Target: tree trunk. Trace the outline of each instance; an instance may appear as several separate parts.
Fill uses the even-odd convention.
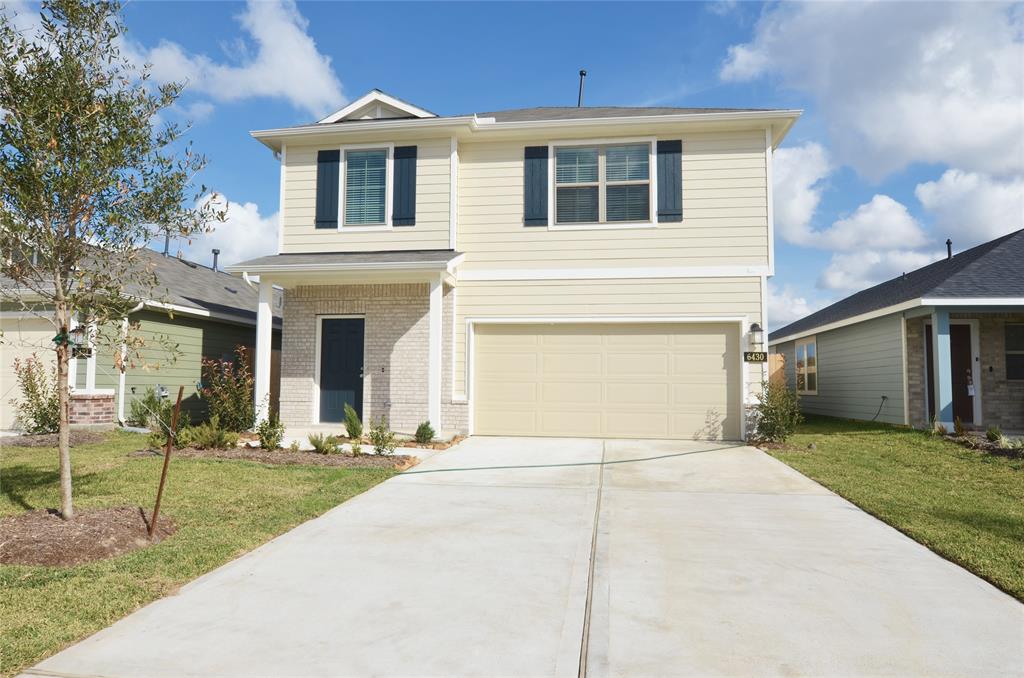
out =
[[[61,491],[61,516],[66,520],[73,518],[71,461],[70,454],[70,394],[68,381],[69,361],[71,351],[67,338],[64,343],[56,347],[57,369],[57,387],[59,399],[59,429],[58,436],[59,458],[59,471]],[[67,310],[62,304],[58,304],[57,311],[58,326],[64,330],[69,329],[69,320]]]

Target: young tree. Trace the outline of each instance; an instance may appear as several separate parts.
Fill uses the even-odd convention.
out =
[[[195,200],[207,191],[203,186],[193,193],[195,177],[207,161],[180,140],[184,129],[172,124],[157,126],[155,115],[172,104],[182,92],[181,84],[152,85],[146,67],[138,68],[119,53],[118,44],[124,30],[119,3],[84,0],[43,0],[38,30],[19,31],[11,17],[0,15],[0,271],[8,280],[0,289],[6,297],[53,322],[60,407],[59,452],[62,516],[73,517],[69,428],[68,364],[72,349],[68,339],[73,319],[93,326],[122,321],[140,299],[153,299],[157,282],[154,273],[143,264],[138,251],[159,234],[187,237],[208,229],[210,222],[224,217],[217,200]]]

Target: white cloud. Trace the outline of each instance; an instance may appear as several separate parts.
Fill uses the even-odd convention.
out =
[[[774,189],[774,211],[776,232],[787,241],[799,245],[809,244],[813,237],[811,222],[820,202],[825,179],[831,171],[828,155],[824,148],[817,143],[809,142],[800,146],[780,148],[775,151],[772,168]]]
[[[941,163],[971,171],[1002,175],[1022,172],[1024,162],[1024,13],[1010,5],[992,2],[968,3],[825,2],[821,3],[779,3],[762,15],[751,42],[731,47],[719,75],[725,81],[745,81],[776,75],[784,85],[813,96],[823,111],[837,158],[875,180],[912,163]]]
[[[870,201],[859,206],[850,216],[836,221],[831,227],[816,235],[818,245],[829,249],[842,250],[850,250],[863,248],[888,249],[915,247],[922,245],[928,240],[920,225],[903,204],[885,195],[875,195]]]
[[[849,292],[862,290],[900,275],[904,272],[910,272],[935,261],[946,255],[942,253],[927,253],[907,250],[879,251],[866,249],[861,251],[834,254],[829,264],[822,273],[818,281],[819,288]]]
[[[963,249],[1024,228],[1024,176],[1001,181],[982,174],[949,169],[937,180],[919,184],[915,190],[915,195],[926,210],[934,216],[937,229],[943,236],[952,238],[957,249]]]
[[[180,44],[162,40],[157,46],[148,49],[128,41],[123,47],[125,52],[135,63],[152,63],[152,76],[158,82],[187,81],[187,91],[203,94],[217,101],[235,101],[258,97],[282,98],[317,118],[342,106],[345,102],[341,84],[331,66],[331,59],[320,52],[311,36],[307,33],[308,23],[298,10],[293,0],[280,0],[264,2],[249,0],[245,9],[237,18],[249,40],[237,40],[229,46],[235,63],[219,63],[204,54],[189,54]]]
[[[212,260],[211,249],[216,248],[220,249],[219,265],[223,266],[258,257],[277,253],[278,242],[278,213],[263,217],[260,213],[259,206],[251,202],[241,203],[229,201],[225,223],[215,223],[213,232],[195,237],[190,243],[182,242],[179,245],[185,257],[191,260],[208,265]],[[209,200],[209,196],[202,199]]]
[[[787,284],[778,289],[776,283],[770,280],[768,284],[768,295],[767,299],[769,331],[773,331],[820,309],[829,303],[826,299],[815,298],[810,299],[803,292],[799,292],[792,286]]]

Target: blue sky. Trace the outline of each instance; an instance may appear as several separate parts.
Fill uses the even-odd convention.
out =
[[[1024,14],[1021,3],[853,3],[765,4],[729,1],[709,3],[542,3],[134,2],[126,6],[127,52],[135,60],[152,62],[156,80],[187,79],[190,84],[178,107],[165,116],[195,122],[190,137],[211,162],[201,180],[231,201],[230,221],[216,233],[181,247],[192,257],[206,262],[210,247],[219,246],[226,261],[275,252],[279,167],[269,151],[247,135],[249,130],[309,122],[376,87],[442,115],[539,105],[574,105],[578,69],[587,68],[586,104],[804,108],[805,113],[776,154],[776,276],[771,280],[770,324],[775,327],[860,288],[922,265],[940,255],[949,236],[958,250],[1024,227]]]

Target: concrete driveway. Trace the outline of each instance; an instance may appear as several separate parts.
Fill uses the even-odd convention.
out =
[[[179,594],[157,602],[30,670],[36,676],[260,676],[399,675],[408,676],[587,675],[1021,675],[1024,671],[1024,606],[754,448],[710,443],[473,438],[182,588]]]

